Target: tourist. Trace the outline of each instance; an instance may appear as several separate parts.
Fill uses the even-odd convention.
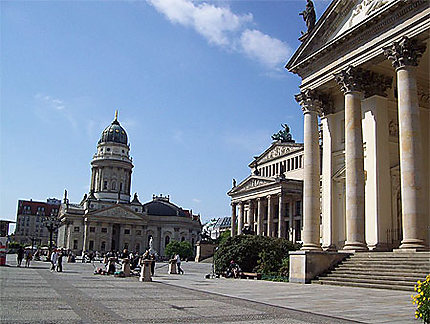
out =
[[[51,260],[50,258],[51,264],[50,270],[52,273],[55,269],[57,264],[58,257],[58,253],[56,249],[55,248],[51,254]]]
[[[230,277],[237,278],[238,278],[240,274],[241,270],[238,264],[233,261],[235,260],[231,260],[229,267],[226,272],[226,278],[232,278]]]
[[[22,246],[20,246],[17,252],[17,266],[20,267],[23,259],[24,257],[24,252],[25,252]]]
[[[57,264],[56,268],[57,272],[62,272],[62,262],[63,254],[61,250],[60,250],[57,255]]]
[[[151,265],[151,275],[154,276],[155,271],[155,267],[156,259],[155,254],[151,254],[150,257],[151,262],[152,260]]]
[[[184,272],[182,268],[181,267],[181,259],[179,254],[177,254],[175,258],[176,258],[176,262],[178,273],[179,274],[184,274]]]
[[[33,255],[32,250],[28,249],[27,251],[26,249],[25,256],[25,262],[26,260],[25,266],[28,267],[30,266],[30,263],[33,257]]]

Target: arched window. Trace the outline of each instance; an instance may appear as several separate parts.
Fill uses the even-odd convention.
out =
[[[166,235],[165,240],[165,248],[170,242],[170,236]]]
[[[111,188],[112,190],[116,190],[116,181],[112,181]]]
[[[185,241],[185,237],[183,236],[182,235],[181,241]]]

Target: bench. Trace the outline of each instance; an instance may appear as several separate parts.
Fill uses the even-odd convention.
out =
[[[240,274],[240,278],[243,279],[254,279],[261,280],[261,274],[259,273],[245,272],[241,272]]]

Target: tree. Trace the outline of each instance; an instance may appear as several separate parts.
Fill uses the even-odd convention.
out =
[[[179,254],[181,259],[188,259],[193,258],[194,254],[193,249],[191,245],[188,241],[183,241],[181,242],[173,240],[171,242],[166,245],[165,249],[164,254],[169,257]]]

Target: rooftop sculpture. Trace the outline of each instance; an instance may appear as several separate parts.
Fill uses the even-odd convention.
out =
[[[280,141],[283,143],[292,143],[296,142],[292,139],[292,135],[291,135],[289,126],[286,124],[281,124],[281,127],[285,129],[279,131],[278,133],[274,134],[271,136],[272,140]]]

